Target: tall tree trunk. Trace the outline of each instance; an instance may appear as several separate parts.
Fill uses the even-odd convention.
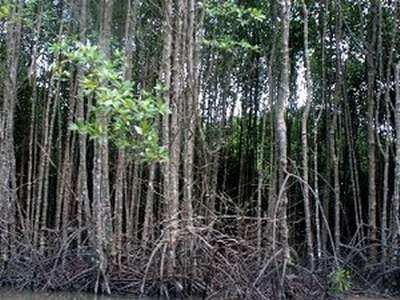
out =
[[[0,204],[0,256],[2,260],[7,261],[9,257],[10,243],[17,238],[13,234],[15,224],[16,194],[16,164],[14,144],[14,115],[17,99],[17,74],[19,59],[19,51],[21,35],[21,19],[19,15],[22,11],[22,1],[12,4],[9,19],[6,25],[6,36],[7,54],[6,69],[4,83],[3,99],[0,103]]]
[[[124,203],[127,199],[126,194],[124,198],[124,187],[127,181],[126,154],[124,149],[119,149],[117,157],[117,166],[115,184],[115,201],[114,208],[115,230],[114,234],[115,244],[115,252],[113,256],[117,256],[118,264],[121,268],[122,241],[123,231],[123,211]],[[135,32],[136,22],[136,17],[137,1],[134,0],[133,5],[131,0],[127,0],[127,11],[125,25],[125,43],[124,50],[125,56],[124,79],[128,81],[132,81],[132,57],[134,49],[133,48],[133,40]],[[127,239],[131,238],[129,235]]]
[[[289,34],[290,20],[291,0],[281,0],[281,44],[282,62],[279,91],[279,95],[277,100],[276,117],[276,129],[278,153],[278,196],[277,209],[278,213],[280,241],[283,248],[283,269],[282,280],[285,276],[287,264],[290,258],[289,239],[289,235],[288,216],[287,212],[288,208],[287,181],[288,176],[287,135],[287,128],[285,118],[290,92],[289,87],[289,74],[290,70],[289,49]],[[281,289],[283,287],[281,281]]]
[[[322,27],[321,38],[322,42],[321,57],[321,63],[322,83],[321,87],[322,103],[324,108],[326,112],[325,123],[326,129],[325,133],[328,137],[325,147],[325,154],[327,158],[326,169],[325,173],[326,179],[330,177],[331,168],[330,149],[331,137],[329,127],[330,107],[330,103],[328,100],[330,96],[327,92],[327,88],[328,84],[326,68],[327,61],[326,56],[327,48],[326,44],[327,44],[328,22],[329,12],[332,5],[330,0],[324,0],[321,8],[322,12],[322,22],[321,20]],[[327,217],[327,223],[322,223],[321,230],[321,252],[326,252],[327,248],[328,236],[328,231],[330,230],[328,226],[330,217],[329,211],[330,197],[330,187],[329,183],[325,183],[322,190],[321,205],[321,213]],[[317,216],[319,217],[319,213]]]
[[[336,74],[335,93],[332,116],[332,122],[330,128],[329,138],[331,161],[332,161],[334,188],[334,199],[335,197],[334,205],[335,209],[334,210],[335,221],[334,226],[334,237],[336,254],[339,254],[340,249],[341,227],[340,229],[341,224],[340,220],[341,214],[340,186],[339,171],[338,145],[336,137],[338,122],[338,117],[340,102],[342,95],[343,82],[342,73],[342,54],[341,50],[342,36],[342,17],[341,0],[337,0],[336,3],[335,40],[336,38]]]
[[[165,203],[164,208],[167,221],[167,236],[169,244],[170,244],[170,257],[175,257],[174,249],[171,247],[174,237],[174,233],[171,224],[172,219],[175,218],[172,207],[173,203],[173,194],[172,192],[170,176],[172,164],[172,156],[170,144],[172,135],[170,131],[170,122],[171,116],[168,114],[164,116],[162,129],[163,131],[163,146],[169,151],[170,157],[168,161],[163,164],[162,172],[164,177],[163,182],[163,195]],[[162,2],[164,5],[163,12],[164,16],[162,28],[163,41],[162,62],[160,73],[160,79],[163,84],[171,90],[171,67],[173,30],[172,27],[173,0],[166,0]],[[164,93],[164,98],[165,104],[169,107],[171,107],[171,92],[170,90]]]
[[[99,256],[99,274],[104,278],[104,292],[111,293],[108,281],[106,269],[108,264],[108,254],[113,246],[112,239],[112,232],[111,207],[109,185],[109,150],[107,136],[101,141],[95,141],[94,158],[93,187],[93,197],[94,215],[96,227],[96,237],[97,243],[96,250]],[[113,0],[102,0],[100,6],[100,36],[99,40],[100,48],[107,59],[110,59],[111,53],[110,42],[111,44],[111,32],[112,10]],[[108,120],[103,116],[97,116],[100,123],[106,123]],[[98,293],[98,288],[99,280],[96,281],[95,292]]]
[[[185,222],[188,226],[192,226],[193,220],[193,203],[194,173],[194,157],[195,135],[197,120],[197,98],[198,96],[196,88],[196,82],[195,63],[194,59],[196,50],[195,43],[195,0],[188,0],[188,23],[186,33],[186,48],[187,52],[186,59],[187,72],[186,107],[186,113],[185,111],[186,121],[185,144],[184,176],[184,218]]]
[[[183,33],[185,12],[183,0],[178,0],[177,5],[177,13],[175,16],[175,20],[173,62],[173,95],[171,103],[170,146],[170,201],[170,250],[170,271],[175,270],[176,264],[176,251],[178,234],[179,218],[179,174],[181,162],[181,131],[180,129],[182,121],[181,116],[182,112],[183,88],[183,72],[182,67],[184,66],[183,57],[184,52],[182,47],[183,43],[182,37]]]
[[[305,213],[306,235],[307,247],[309,263],[312,270],[314,269],[314,255],[313,236],[311,224],[310,188],[309,176],[308,157],[309,148],[308,145],[308,121],[311,105],[312,97],[311,74],[308,34],[308,9],[305,0],[303,0],[304,28],[304,51],[305,67],[306,89],[307,96],[302,121],[301,137],[302,143],[302,156],[303,178],[303,187],[304,207]]]
[[[46,121],[44,131],[43,145],[41,146],[40,153],[41,161],[39,173],[39,186],[42,186],[38,190],[38,196],[37,203],[43,207],[37,211],[37,230],[34,231],[38,238],[34,241],[39,244],[39,249],[40,253],[45,252],[46,234],[48,218],[49,196],[49,188],[50,164],[51,158],[55,124],[60,98],[61,81],[57,81],[55,84],[54,89],[48,96],[47,101],[51,104],[52,102],[52,108],[50,104],[48,112],[47,110]],[[54,97],[53,101],[50,100]]]
[[[395,176],[393,202],[392,230],[393,238],[393,247],[395,250],[398,246],[400,237],[400,63],[398,63],[396,67],[395,74],[396,99],[395,106],[395,118],[396,134],[396,138],[395,169]]]
[[[61,154],[59,156],[61,170],[59,170],[57,180],[59,187],[56,198],[57,212],[55,218],[56,230],[62,233],[62,241],[65,242],[67,238],[67,228],[69,220],[70,209],[73,203],[72,201],[72,177],[73,163],[72,159],[74,155],[74,135],[72,131],[68,130],[65,135],[65,139],[62,140],[63,124],[61,124],[62,118],[62,113],[59,108],[59,128],[60,150]],[[69,105],[69,109],[67,119],[68,124],[72,123],[75,114],[76,94],[76,89],[77,83],[72,78],[70,81],[68,105]]]
[[[371,259],[375,260],[377,255],[377,248],[375,244],[377,239],[377,211],[376,178],[376,132],[375,109],[375,97],[374,93],[376,70],[375,63],[376,29],[377,25],[376,10],[376,0],[371,1],[372,20],[371,41],[368,45],[368,52],[366,57],[368,70],[368,180],[369,178],[368,187],[368,193],[369,213],[368,217],[369,223],[369,240],[371,244],[370,253]]]
[[[28,161],[26,173],[27,173],[26,204],[26,228],[28,229],[29,239],[32,239],[33,228],[32,207],[32,199],[34,194],[33,190],[34,167],[35,163],[36,135],[37,126],[36,125],[37,120],[36,117],[37,103],[39,99],[38,95],[37,78],[37,68],[38,50],[39,42],[40,30],[42,26],[43,4],[40,6],[38,19],[36,25],[35,32],[34,43],[31,56],[31,63],[29,69],[29,81],[32,88],[31,103],[30,130],[29,137]]]
[[[79,157],[77,186],[78,218],[78,224],[80,233],[78,239],[78,251],[80,251],[82,235],[81,235],[84,225],[88,228],[88,235],[92,243],[93,241],[91,228],[92,226],[92,214],[89,199],[88,179],[87,160],[87,137],[83,135],[79,135]],[[87,33],[87,0],[80,0],[80,25],[79,23],[80,39],[81,43],[85,44]],[[77,122],[83,122],[85,119],[85,98],[83,94],[83,90],[78,86],[77,94],[78,100],[76,112],[76,118]],[[83,77],[83,73],[81,69],[78,69],[77,80]]]
[[[279,36],[276,29],[277,10],[277,5],[272,4],[273,6],[271,10],[272,27],[273,31],[272,47],[269,56],[268,71],[267,75],[268,81],[268,100],[270,108],[269,118],[270,128],[270,140],[273,141],[276,134],[274,118],[276,109],[275,104],[277,87],[277,83],[276,76],[274,70],[275,63],[277,56],[277,43]],[[277,174],[275,166],[276,166],[276,161],[275,156],[276,148],[275,143],[270,143],[269,151],[270,153],[269,158],[269,162],[268,173],[271,175],[268,181],[268,209],[267,213],[268,221],[266,230],[267,236],[272,232],[271,228],[272,228],[277,197],[276,184],[276,178]]]
[[[383,197],[381,223],[382,230],[381,230],[382,256],[382,262],[386,262],[388,250],[388,240],[389,222],[388,218],[389,204],[389,184],[390,153],[391,141],[386,139],[384,145],[384,180]],[[389,52],[389,56],[386,69],[386,86],[384,100],[385,111],[386,119],[386,126],[390,126],[391,122],[391,114],[392,112],[391,107],[392,105],[390,97],[391,88],[389,84],[392,79],[393,58],[395,47],[396,39],[398,35],[398,26],[393,26],[392,36],[391,41]],[[398,1],[396,0],[394,4],[394,8],[395,22],[394,24],[398,24]],[[382,46],[382,40],[378,43]],[[397,158],[395,162],[395,166],[397,162]],[[379,22],[381,27],[383,25]],[[382,49],[377,51],[382,51]]]

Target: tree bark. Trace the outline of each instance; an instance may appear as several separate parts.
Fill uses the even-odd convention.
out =
[[[329,137],[330,141],[330,152],[332,164],[332,168],[334,187],[334,200],[335,198],[334,207],[335,207],[334,212],[335,219],[334,228],[334,237],[336,254],[339,254],[340,250],[341,226],[341,211],[339,167],[338,148],[339,146],[337,142],[336,136],[340,101],[343,94],[342,87],[343,89],[342,66],[342,53],[341,49],[342,37],[342,17],[341,0],[337,0],[336,3],[335,40],[336,38],[336,73],[335,94],[333,106],[332,118]]]
[[[313,234],[311,224],[310,189],[308,159],[309,161],[308,130],[308,120],[311,106],[312,96],[311,75],[311,71],[308,36],[308,9],[305,0],[302,1],[304,18],[304,51],[305,67],[306,89],[307,96],[302,121],[301,137],[302,143],[302,156],[303,178],[303,192],[305,216],[307,249],[308,253],[308,258],[311,270],[314,270],[314,257]]]
[[[288,215],[287,214],[288,205],[287,184],[288,171],[287,140],[287,128],[285,118],[290,92],[289,87],[289,74],[290,70],[289,49],[289,34],[290,20],[291,0],[281,0],[281,46],[282,62],[279,91],[279,95],[277,100],[276,117],[276,129],[278,153],[278,196],[277,209],[278,213],[280,241],[282,245],[283,255],[283,265],[282,278],[286,277],[285,276],[287,264],[290,258],[289,237]]]
[[[97,240],[96,250],[99,257],[99,274],[101,274],[104,280],[104,292],[111,293],[108,281],[106,269],[108,264],[108,255],[113,245],[112,240],[113,229],[112,228],[111,209],[109,185],[109,150],[107,136],[100,141],[95,140],[94,159],[93,184],[93,197],[94,215],[96,227],[96,242]],[[112,10],[113,0],[102,0],[100,6],[100,31],[99,46],[106,59],[110,59],[111,53],[111,32]],[[108,121],[102,116],[96,116],[101,124]],[[97,294],[99,281],[96,281],[95,291]]]
[[[392,230],[393,238],[393,249],[397,249],[399,243],[400,235],[400,173],[400,63],[396,65],[395,76],[395,87],[396,91],[395,114],[396,138],[395,144],[396,148],[395,159],[395,176],[393,202]]]
[[[376,30],[377,25],[376,14],[376,0],[371,0],[372,19],[371,41],[368,45],[367,61],[368,73],[368,180],[369,178],[368,186],[368,194],[369,212],[368,216],[369,224],[369,242],[371,243],[370,254],[372,260],[376,259],[377,253],[377,247],[372,244],[376,243],[377,237],[377,206],[376,183],[376,132],[375,109],[375,97],[374,93],[376,70],[375,62]]]
[[[388,241],[389,221],[388,210],[389,212],[389,189],[390,181],[389,183],[390,153],[390,149],[392,145],[392,141],[385,140],[384,151],[384,184],[383,193],[382,216],[381,224],[382,230],[381,230],[382,256],[382,262],[386,262],[387,258],[388,248]],[[396,68],[393,64],[393,59],[395,47],[396,39],[398,35],[398,26],[393,26],[393,28],[388,60],[386,70],[386,86],[384,99],[386,119],[386,126],[390,126],[391,122],[391,117],[392,111],[391,107],[392,105],[390,97],[391,88],[389,84],[392,80],[392,71],[393,67]],[[394,3],[395,24],[398,24],[398,1],[396,0]],[[396,167],[398,158],[396,156],[395,163],[395,169]],[[395,118],[395,128],[397,123]],[[379,26],[382,26],[381,21]]]
[[[11,6],[11,12],[6,27],[7,32],[6,37],[7,52],[6,61],[6,69],[4,83],[3,99],[0,103],[0,204],[0,256],[6,262],[10,255],[9,250],[12,250],[10,244],[15,237],[13,234],[15,223],[15,213],[17,197],[16,188],[16,164],[14,144],[14,116],[17,99],[17,72],[18,68],[21,33],[21,21],[18,16],[22,11],[22,1],[19,1]],[[13,20],[15,17],[18,21]]]

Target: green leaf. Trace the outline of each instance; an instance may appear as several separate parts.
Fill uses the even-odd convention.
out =
[[[0,6],[0,19],[4,19],[9,17],[10,13],[10,8],[8,3],[5,3]]]
[[[138,126],[134,126],[135,130],[139,135],[143,135],[143,131],[142,128],[141,128]]]
[[[69,123],[68,128],[68,129],[72,131],[76,131],[80,130],[80,126],[79,128],[78,124],[74,123]]]

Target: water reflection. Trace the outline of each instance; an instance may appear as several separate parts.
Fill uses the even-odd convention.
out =
[[[157,300],[154,298],[149,298],[143,297],[141,298],[105,296],[98,296],[89,294],[77,293],[56,293],[40,292],[22,291],[0,290],[0,299],[3,300],[136,300]]]

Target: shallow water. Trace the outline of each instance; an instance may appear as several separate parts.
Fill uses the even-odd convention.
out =
[[[109,296],[104,296],[81,293],[61,293],[39,292],[25,291],[3,290],[0,289],[0,300],[158,300],[158,298],[147,298],[149,297],[134,298],[131,296],[127,297]]]

